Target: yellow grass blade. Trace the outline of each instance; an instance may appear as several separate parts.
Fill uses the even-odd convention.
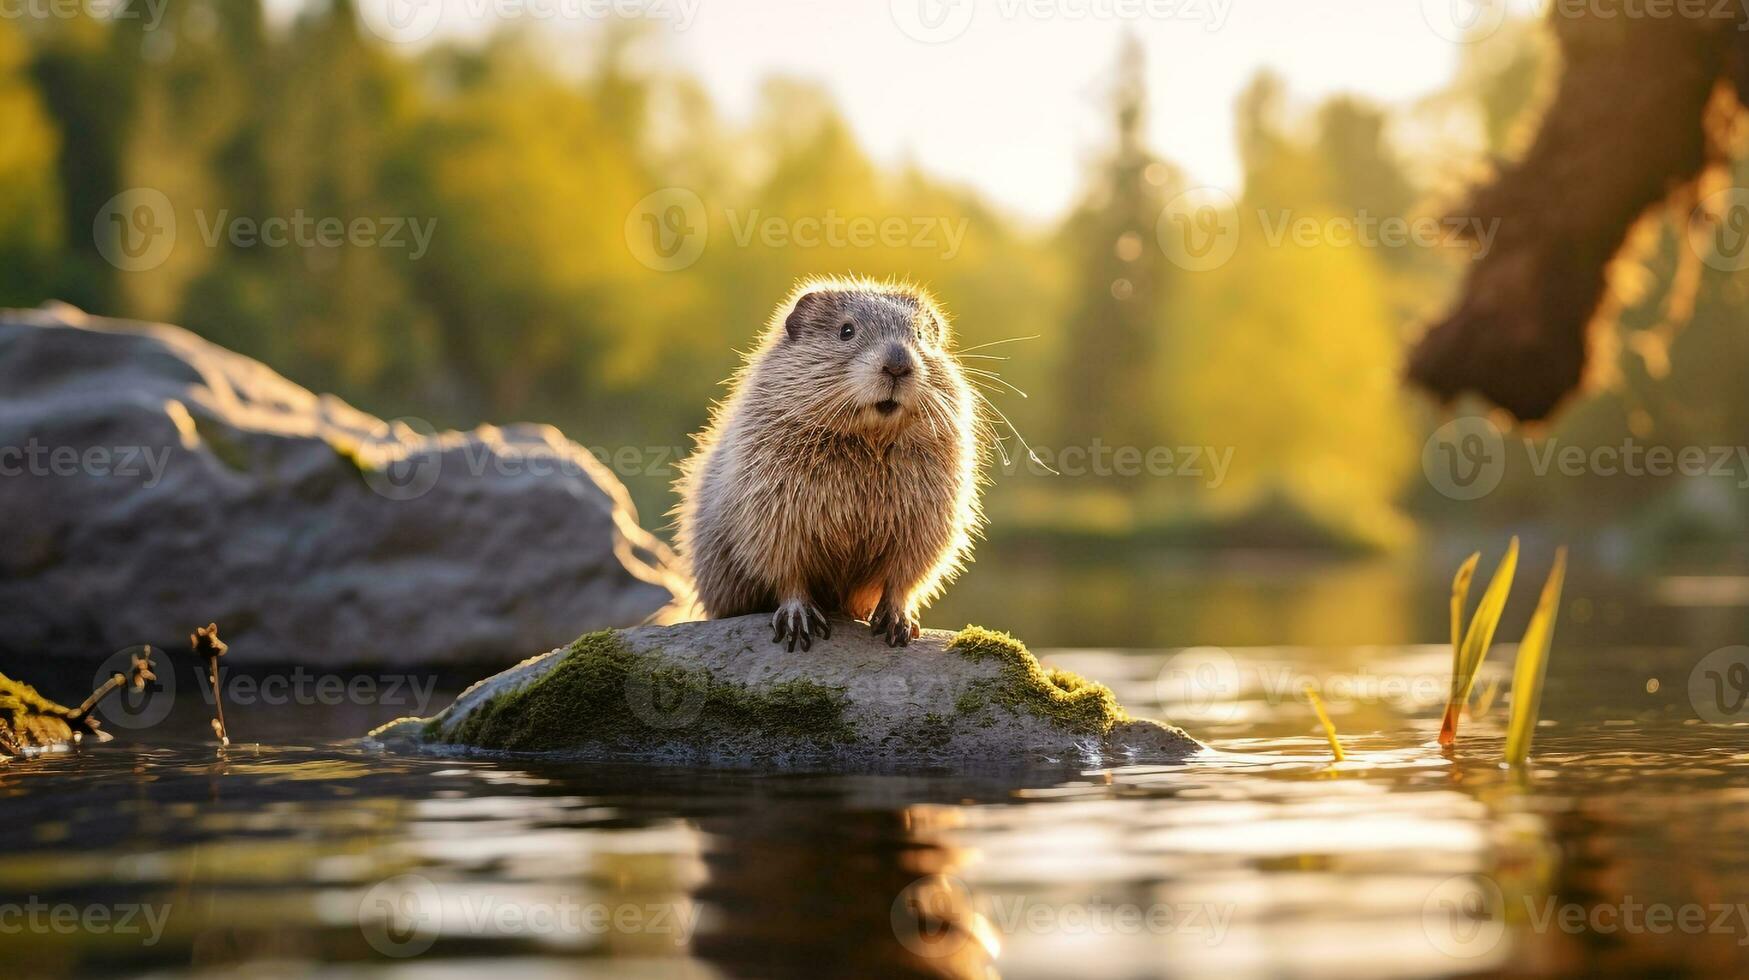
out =
[[[1304,682],[1304,692],[1315,712],[1324,730],[1336,762],[1345,761],[1345,754],[1342,748],[1335,728],[1326,711],[1321,699],[1312,686],[1310,682]]]
[[[1465,632],[1456,657],[1448,702],[1439,737],[1439,744],[1449,746],[1454,743],[1460,711],[1469,698],[1478,671],[1485,658],[1506,603],[1515,573],[1519,547],[1518,537],[1513,536],[1505,555],[1496,569]]]
[[[1470,720],[1475,721],[1485,717],[1492,705],[1499,691],[1500,685],[1499,678],[1491,678],[1488,685],[1476,699],[1469,705],[1468,716]]]
[[[1461,565],[1453,581],[1451,600],[1451,637],[1455,674],[1458,654],[1461,647],[1465,611],[1471,582],[1480,558],[1480,552],[1475,552]]]
[[[1539,713],[1542,690],[1546,675],[1548,654],[1558,613],[1566,565],[1566,548],[1557,550],[1555,561],[1520,645],[1514,670],[1510,716],[1506,746],[1506,761],[1513,765],[1522,764],[1528,757]]]
[[[1464,625],[1464,615],[1471,583],[1480,558],[1480,552],[1475,552],[1461,565],[1453,580],[1451,599],[1451,645],[1453,660],[1452,674],[1454,678],[1458,675],[1460,665],[1459,661]]]

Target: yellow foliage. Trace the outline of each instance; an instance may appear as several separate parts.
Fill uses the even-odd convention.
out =
[[[1174,420],[1178,443],[1234,448],[1230,474],[1214,495],[1240,507],[1271,495],[1283,495],[1308,511],[1390,540],[1402,535],[1402,524],[1394,503],[1415,458],[1404,398],[1396,379],[1402,350],[1389,314],[1378,263],[1363,247],[1321,243],[1308,247],[1269,239],[1281,216],[1273,212],[1241,222],[1241,242],[1231,260],[1214,270],[1183,276],[1163,362],[1166,415]],[[1324,222],[1328,215],[1294,213],[1292,218]]]

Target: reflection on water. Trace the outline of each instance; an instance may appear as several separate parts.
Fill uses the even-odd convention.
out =
[[[787,775],[376,755],[347,742],[310,708],[304,745],[214,747],[137,735],[75,754],[15,762],[0,770],[0,921],[9,969],[23,976],[149,969],[168,975],[234,968],[289,975],[329,962],[359,973],[488,975],[975,975],[1120,977],[1178,975],[1351,977],[1624,972],[1721,976],[1749,971],[1749,718],[1705,723],[1688,694],[1693,657],[1635,648],[1563,649],[1556,655],[1532,772],[1500,769],[1503,711],[1498,703],[1466,724],[1460,752],[1445,756],[1432,743],[1450,653],[1439,647],[1059,652],[1052,659],[1111,681],[1133,705],[1197,689],[1177,717],[1212,744],[1209,754],[1181,766],[961,774]],[[1350,761],[1333,766],[1298,684],[1319,683],[1345,741]]]
[[[1450,577],[1473,547],[1453,544],[1391,556],[1347,559],[1239,551],[1119,553],[1069,561],[1050,551],[1008,544],[988,549],[925,618],[933,625],[999,624],[1036,647],[1088,645],[1144,649],[1211,644],[1252,647],[1290,642],[1322,647],[1443,642],[1449,634]],[[1604,646],[1682,646],[1702,652],[1749,637],[1749,576],[1701,558],[1660,573],[1616,567],[1598,541],[1581,541],[1576,549],[1560,623],[1561,640],[1580,648]],[[1504,637],[1521,636],[1557,542],[1526,535],[1524,563],[1502,626]],[[1484,574],[1497,561],[1508,535],[1473,545],[1482,552]]]

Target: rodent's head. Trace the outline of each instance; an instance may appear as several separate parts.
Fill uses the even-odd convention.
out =
[[[764,356],[763,382],[783,386],[777,397],[794,400],[792,407],[838,431],[893,435],[920,421],[933,420],[937,425],[957,423],[967,410],[964,379],[948,348],[948,321],[928,295],[913,287],[856,280],[804,284],[778,311]]]

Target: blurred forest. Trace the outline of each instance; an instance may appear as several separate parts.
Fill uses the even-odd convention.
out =
[[[350,0],[311,5],[290,25],[269,25],[257,0],[169,0],[161,27],[146,32],[140,19],[0,19],[0,306],[63,300],[98,314],[172,321],[384,417],[417,416],[441,428],[523,420],[549,422],[608,457],[653,527],[663,525],[675,459],[774,304],[800,275],[851,271],[926,283],[952,310],[963,347],[1024,338],[979,350],[1025,398],[992,381],[987,395],[1046,460],[1072,447],[1166,448],[1197,473],[1123,475],[1029,466],[1016,438],[992,467],[992,536],[1380,548],[1413,541],[1417,525],[1578,524],[1652,549],[1744,529],[1744,472],[1718,479],[1557,478],[1531,473],[1518,452],[1500,490],[1476,502],[1445,499],[1422,476],[1422,444],[1446,416],[1401,387],[1403,349],[1450,297],[1469,253],[1463,247],[1381,247],[1271,239],[1279,218],[1436,218],[1461,204],[1463,187],[1523,141],[1555,64],[1541,26],[1523,22],[1471,48],[1447,92],[1391,110],[1346,97],[1304,106],[1280,77],[1260,76],[1234,108],[1245,175],[1236,252],[1212,269],[1187,268],[1161,246],[1163,209],[1192,187],[1180,169],[1153,154],[1141,122],[1145,100],[1197,97],[1144,90],[1145,38],[1114,51],[1106,98],[1108,143],[1089,147],[1079,206],[1051,227],[1033,226],[917,169],[871,160],[819,83],[774,77],[751,122],[726,121],[696,80],[664,58],[661,34],[617,26],[592,36],[588,71],[565,71],[537,36],[505,31],[478,45],[391,49],[362,29]],[[1709,269],[1687,328],[1674,331],[1663,296],[1682,266],[1684,214],[1641,229],[1636,267],[1622,273],[1601,387],[1540,435],[1575,445],[1737,445],[1749,428],[1749,390],[1727,376],[1749,360],[1743,275]],[[248,248],[200,233],[217,215],[288,216],[436,220],[427,253],[381,247]],[[739,227],[752,214],[790,219],[828,214],[964,227],[961,245],[771,244]],[[125,271],[105,259],[105,204],[129,188],[156,188],[172,203],[179,233],[167,260],[146,271]],[[664,188],[687,188],[703,202],[707,245],[692,263],[666,272],[634,246],[639,203]]]

